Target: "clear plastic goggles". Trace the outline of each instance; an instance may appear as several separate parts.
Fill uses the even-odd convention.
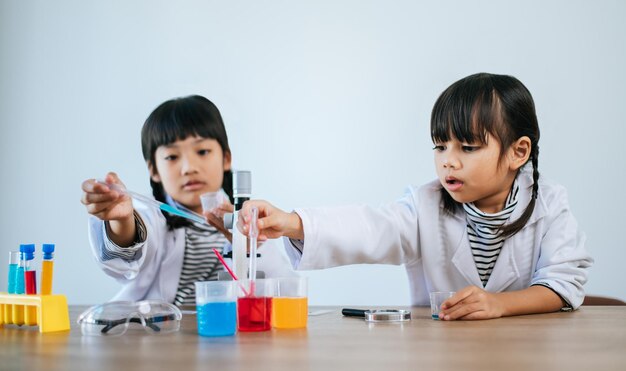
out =
[[[91,307],[79,315],[77,322],[81,327],[82,335],[115,336],[119,336],[125,333],[130,327],[142,328],[150,334],[161,334],[174,332],[179,330],[182,317],[181,311],[175,306],[166,302],[155,300],[145,300],[136,302],[126,301],[121,301],[111,302]]]

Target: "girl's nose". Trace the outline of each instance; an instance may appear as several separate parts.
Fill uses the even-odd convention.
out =
[[[459,167],[459,163],[457,159],[452,156],[449,156],[443,159],[443,167],[446,169],[458,169]]]
[[[196,165],[194,161],[192,159],[188,158],[183,158],[181,170],[181,173],[184,175],[192,174],[196,172],[197,172]]]

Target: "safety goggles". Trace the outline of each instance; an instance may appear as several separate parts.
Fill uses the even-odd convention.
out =
[[[130,327],[141,327],[150,334],[161,334],[174,332],[179,330],[182,317],[181,311],[175,306],[166,302],[154,300],[146,300],[137,302],[125,301],[121,301],[111,302],[91,307],[79,315],[77,322],[81,327],[83,335],[116,336],[123,335]]]

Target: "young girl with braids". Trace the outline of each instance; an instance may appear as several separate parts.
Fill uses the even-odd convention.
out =
[[[232,204],[226,202],[213,214],[205,213],[212,226],[187,220],[132,201],[129,196],[121,194],[105,184],[124,184],[115,173],[108,173],[104,183],[89,179],[82,183],[82,202],[91,216],[88,221],[91,246],[97,262],[107,274],[118,280],[123,285],[115,300],[132,300],[157,299],[180,305],[195,305],[195,281],[216,280],[218,272],[223,269],[212,250],[230,249],[229,234],[215,215],[224,211],[232,211]],[[202,214],[200,194],[221,191],[233,202],[231,163],[231,152],[222,118],[216,106],[206,98],[197,95],[169,100],[158,106],[145,121],[141,133],[143,155],[150,173],[150,182],[155,199],[180,209]],[[293,275],[288,259],[280,249],[264,249],[263,257],[259,262],[259,269],[264,271],[267,277]]]
[[[456,291],[455,295],[444,302],[439,318],[444,320],[477,319],[575,309],[581,305],[584,297],[583,286],[587,280],[588,269],[593,262],[584,247],[584,239],[570,210],[565,189],[541,177],[538,170],[539,130],[533,99],[525,86],[514,77],[481,73],[463,78],[446,89],[435,103],[431,118],[431,135],[434,145],[434,160],[438,179],[421,187],[410,187],[405,195],[397,202],[377,208],[362,206],[310,209],[299,209],[289,214],[264,201],[248,201],[240,214],[239,228],[247,234],[250,207],[259,208],[258,226],[263,239],[285,236],[286,248],[295,267],[306,270],[361,263],[404,264],[408,274],[413,305],[429,305],[429,291]]]

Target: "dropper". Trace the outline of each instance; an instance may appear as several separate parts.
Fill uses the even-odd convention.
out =
[[[201,216],[197,214],[191,212],[187,212],[183,211],[165,203],[160,202],[154,199],[129,190],[120,185],[116,184],[107,183],[100,180],[96,180],[96,182],[105,185],[111,189],[122,194],[126,194],[134,199],[143,203],[149,206],[155,207],[160,209],[171,214],[179,216],[193,221],[199,223],[204,224],[208,224],[206,220]]]
[[[257,240],[259,233],[257,222],[258,218],[258,210],[256,207],[251,209],[250,232],[249,230],[250,248],[249,273],[249,281],[254,282],[256,278],[257,264],[256,266],[257,248]]]

